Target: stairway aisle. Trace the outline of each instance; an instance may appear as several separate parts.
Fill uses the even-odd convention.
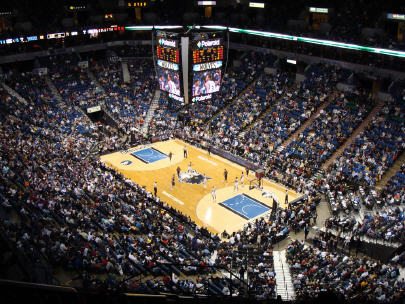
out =
[[[45,81],[48,86],[54,97],[58,102],[58,103],[62,104],[63,102],[63,101],[62,97],[57,89],[49,76],[50,75],[46,75],[45,77]]]
[[[402,152],[402,153],[396,160],[390,168],[386,171],[381,180],[377,182],[376,187],[377,190],[380,190],[384,188],[388,182],[400,169],[403,163],[404,165],[405,163],[405,152]]]
[[[105,93],[105,90],[103,86],[99,83],[97,79],[93,73],[89,68],[87,71],[87,72],[89,79],[93,82],[97,89],[98,90],[103,93]]]
[[[262,74],[261,72],[258,77],[257,77],[250,83],[235,97],[227,104],[222,108],[215,114],[201,125],[203,127],[208,127],[213,120],[220,115],[229,107],[242,96],[250,89],[253,87],[260,78]]]
[[[283,301],[292,301],[296,298],[289,266],[286,259],[286,250],[282,250],[280,251],[273,251],[274,271],[275,269],[276,277],[277,295],[280,295]]]
[[[380,111],[384,105],[384,102],[380,101],[378,101],[378,102],[371,112],[368,115],[353,132],[349,138],[342,144],[322,166],[323,170],[326,170],[335,160],[341,156],[346,148],[351,145],[358,135],[365,130],[365,128],[369,125],[372,120]]]
[[[130,75],[129,71],[128,64],[126,61],[122,61],[121,64],[122,68],[122,72],[123,82],[126,83],[130,83]]]
[[[246,133],[254,127],[255,127],[258,122],[259,122],[273,109],[274,105],[278,104],[281,99],[284,98],[284,94],[272,102],[270,102],[267,107],[263,112],[261,112],[259,116],[251,122],[245,126],[239,134],[238,136],[241,138],[243,138]]]
[[[28,103],[26,99],[24,98],[18,93],[13,89],[7,85],[3,82],[1,84],[6,91],[12,96],[19,100],[22,103],[26,105],[28,105]]]
[[[58,90],[54,84],[49,76],[48,75],[45,77],[45,81],[52,93],[54,98],[58,101],[58,105],[61,109],[65,109],[68,107],[67,106],[63,100],[63,99]],[[73,105],[76,111],[80,112],[84,118],[87,122],[92,124],[92,122],[90,119],[83,110],[79,107],[75,105]]]
[[[160,90],[156,90],[152,101],[147,114],[143,125],[141,131],[142,134],[147,134],[149,129],[149,124],[153,117],[156,109],[158,108],[159,104],[160,94],[161,94]]]
[[[306,128],[312,124],[314,120],[318,117],[321,111],[327,107],[334,98],[334,95],[327,99],[329,100],[325,100],[311,116],[293,133],[279,146],[279,150],[280,152],[286,147],[295,139],[297,138],[299,134],[303,132]]]

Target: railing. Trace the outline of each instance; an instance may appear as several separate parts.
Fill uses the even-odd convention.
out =
[[[247,282],[240,278],[241,277],[225,267],[221,266],[211,266],[207,265],[203,266],[197,265],[192,265],[177,263],[162,263],[156,262],[157,267],[158,266],[174,266],[178,268],[180,268],[184,266],[190,266],[195,267],[201,269],[210,269],[214,272],[220,272],[218,271],[224,272],[229,275],[229,278],[225,277],[221,278],[224,279],[229,280],[229,287],[230,293],[229,297],[233,295],[233,288],[234,286],[233,281],[236,280],[240,285],[244,287],[245,291],[246,291],[244,295],[247,296],[252,296],[252,292],[251,294],[249,287],[248,282]],[[130,276],[121,281],[122,284],[126,283],[134,278],[139,277],[140,282],[142,282],[142,276],[144,276],[145,275],[141,273],[133,276]],[[222,295],[225,296],[227,295]]]

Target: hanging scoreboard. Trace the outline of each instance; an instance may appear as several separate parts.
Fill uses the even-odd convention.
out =
[[[193,63],[195,64],[209,62],[214,61],[223,60],[224,56],[224,49],[223,45],[218,45],[220,46],[215,46],[207,48],[195,49],[194,49],[192,53]]]
[[[206,100],[212,98],[212,93],[216,93],[220,90],[222,79],[222,72],[224,56],[224,46],[221,38],[217,38],[215,39],[197,39],[193,41],[191,45],[192,61],[192,101],[196,102]]]
[[[179,63],[180,61],[180,52],[178,48],[174,48],[166,47],[159,45],[158,44],[156,55],[158,59],[164,60],[170,62]]]
[[[186,104],[191,101],[196,102],[212,99],[214,93],[220,92],[225,65],[227,53],[223,54],[226,48],[224,44],[224,31],[207,32],[192,29],[184,32],[163,31],[159,30],[153,33],[154,41],[154,59],[159,88],[162,92],[167,92],[169,98]]]
[[[181,76],[180,56],[179,41],[177,36],[171,33],[158,32],[157,37],[156,54],[157,74],[159,86],[160,90],[165,91],[172,95],[181,96]]]

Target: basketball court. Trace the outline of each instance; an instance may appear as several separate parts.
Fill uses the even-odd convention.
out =
[[[215,233],[220,233],[225,230],[229,233],[239,230],[247,223],[270,213],[273,205],[273,197],[281,207],[285,207],[285,191],[288,190],[288,196],[290,201],[297,199],[303,195],[267,179],[262,179],[262,188],[249,188],[256,178],[253,171],[247,177],[245,168],[217,155],[209,155],[207,151],[198,148],[177,139],[144,145],[102,156],[100,161],[153,193],[153,187],[155,180],[157,184],[157,195],[160,199],[189,217],[199,225]],[[224,182],[224,169],[228,170],[228,179]],[[239,182],[243,171],[244,175],[244,183]],[[187,149],[188,157],[184,158],[184,149]],[[173,174],[175,178],[175,185],[171,186]],[[235,183],[236,176],[239,181],[236,190]],[[181,170],[178,178],[177,171],[178,166]],[[213,198],[213,188],[214,186],[216,199]]]

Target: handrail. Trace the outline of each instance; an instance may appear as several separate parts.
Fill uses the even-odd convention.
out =
[[[206,269],[207,268],[211,268],[217,270],[221,270],[229,273],[230,274],[229,279],[227,277],[226,279],[230,280],[230,286],[232,286],[232,277],[233,275],[236,279],[238,281],[247,288],[249,295],[249,286],[247,282],[246,282],[233,272],[225,267],[223,266],[218,265],[214,266],[208,265],[203,266],[197,265],[192,265],[193,267]],[[179,267],[185,266],[189,266],[191,265],[181,263],[177,263],[165,262],[164,263],[156,261],[156,265],[172,266]],[[135,275],[132,275],[122,280],[121,283],[124,283],[138,276],[142,277],[143,273]],[[232,297],[232,288],[230,288],[231,294],[230,294]]]
[[[71,293],[78,293],[77,289],[72,287],[53,285],[28,282],[17,281],[15,280],[10,280],[0,279],[0,285],[17,285],[21,287],[25,287],[39,289],[45,289],[50,290],[61,291]]]

